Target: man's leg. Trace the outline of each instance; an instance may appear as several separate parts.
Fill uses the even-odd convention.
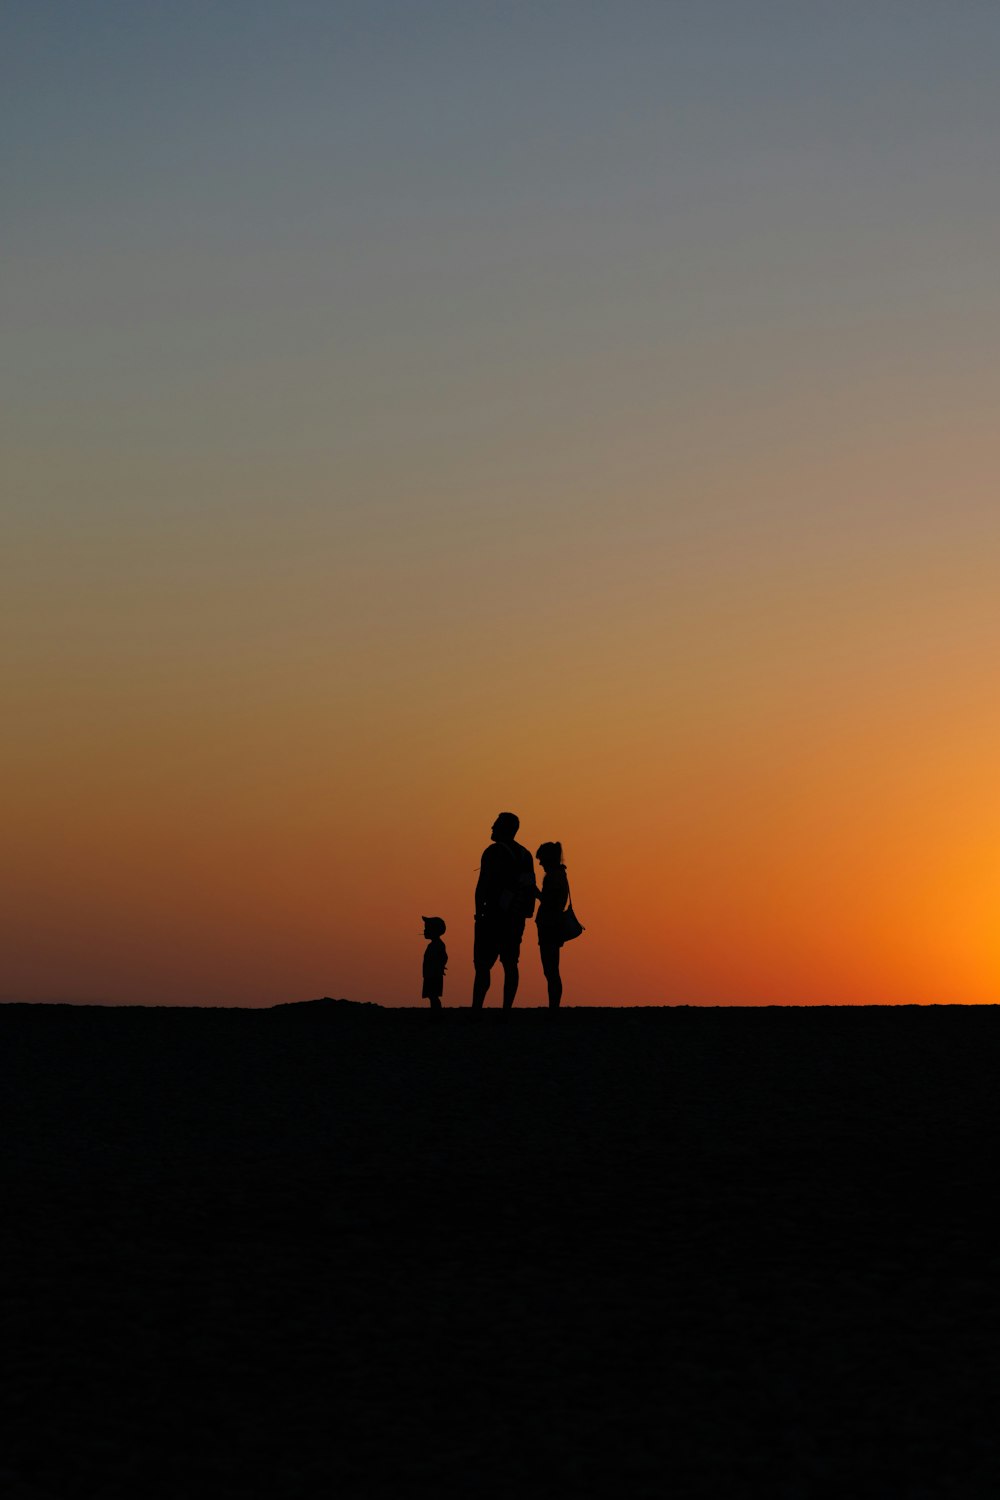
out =
[[[510,1009],[513,1005],[519,983],[518,955],[508,956],[502,959],[504,974],[503,999],[503,1009]]]
[[[499,954],[504,971],[503,1009],[510,1009],[513,1005],[519,983],[519,957],[524,925],[523,920],[511,927],[504,935]]]
[[[472,997],[472,1008],[481,1009],[484,1003],[485,997],[490,987],[492,964],[486,966],[477,962],[475,966],[475,973]]]
[[[491,982],[491,972],[499,953],[499,946],[496,933],[483,921],[477,920],[474,938],[473,958],[475,974],[472,997],[472,1007],[477,1010],[482,1008]]]

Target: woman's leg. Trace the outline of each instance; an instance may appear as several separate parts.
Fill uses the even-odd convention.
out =
[[[559,943],[545,943],[540,945],[540,954],[543,971],[547,982],[549,1006],[552,1010],[559,1007],[563,991],[562,982],[559,969],[560,947]]]

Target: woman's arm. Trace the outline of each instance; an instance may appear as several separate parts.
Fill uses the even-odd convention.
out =
[[[568,899],[568,882],[564,871],[553,874],[546,874],[543,880],[541,890],[538,894],[540,908],[547,916],[559,914],[564,910]]]

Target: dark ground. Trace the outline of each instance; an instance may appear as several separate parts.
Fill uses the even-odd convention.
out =
[[[10,1500],[162,1496],[568,1495],[981,1496],[997,1494],[998,1254],[988,1226],[996,1195],[995,1122],[1000,1009],[564,1011],[467,1014],[294,1007],[265,1012],[2,1006],[4,1413],[14,1433],[0,1450],[0,1491]]]

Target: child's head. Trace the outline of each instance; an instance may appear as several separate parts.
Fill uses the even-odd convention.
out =
[[[434,916],[424,916],[422,920],[424,924],[424,934],[425,938],[432,939],[437,938],[442,936],[446,930],[446,924],[442,918]]]

